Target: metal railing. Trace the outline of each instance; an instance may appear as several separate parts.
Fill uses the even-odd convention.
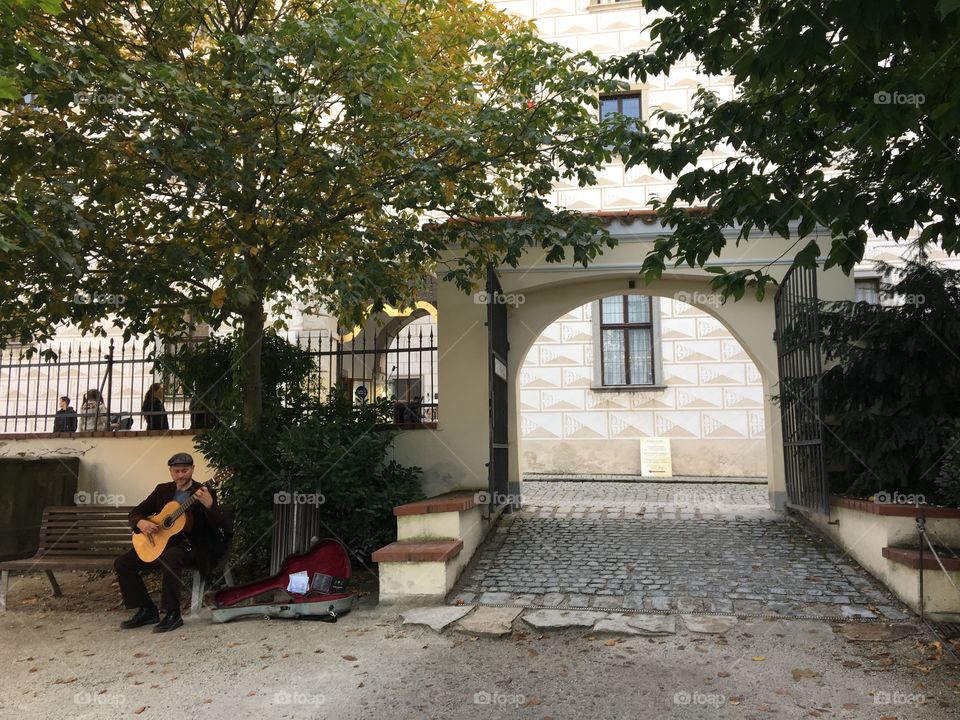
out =
[[[38,352],[27,358],[20,347],[0,351],[0,434],[170,429],[178,430],[208,427],[213,416],[206,412],[202,396],[195,399],[185,393],[178,380],[163,371],[157,360],[177,346],[137,342],[123,343],[107,340],[71,342],[37,348]],[[314,357],[314,367],[307,380],[307,390],[320,396],[338,380],[348,385],[358,404],[382,397],[395,399],[395,422],[399,424],[429,423],[438,420],[437,359],[436,333],[433,326],[406,327],[397,334],[379,334],[373,339],[364,336],[346,344],[330,333],[306,333],[287,338]],[[160,404],[145,405],[147,391],[158,382],[165,389]],[[58,413],[60,396],[68,396],[70,411]],[[185,342],[196,343],[203,339],[192,339]]]
[[[331,333],[310,333],[296,335],[289,339],[315,357],[315,371],[309,378],[308,388],[311,392],[322,393],[337,378],[348,387],[357,403],[368,402],[375,399],[388,398],[395,400],[395,423],[402,424],[437,422],[439,418],[438,365],[436,328],[432,325],[417,325],[405,328],[396,335],[363,333],[356,341],[342,343]]]

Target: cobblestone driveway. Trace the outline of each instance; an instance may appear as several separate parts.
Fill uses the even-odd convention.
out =
[[[768,510],[766,485],[677,483],[527,482],[523,482],[523,511],[505,516],[471,563],[450,600],[495,605],[610,608],[668,612],[703,612],[800,617],[906,619],[905,609],[864,571],[795,521]]]

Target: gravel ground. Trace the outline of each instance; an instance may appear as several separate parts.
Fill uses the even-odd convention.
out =
[[[356,609],[334,624],[304,621],[248,619],[213,626],[207,614],[187,619],[183,628],[166,635],[153,635],[148,627],[124,632],[116,626],[129,612],[116,607],[116,589],[109,576],[61,573],[65,598],[50,598],[42,576],[14,577],[10,595],[11,610],[0,618],[1,718],[22,718],[356,718],[598,718],[885,718],[937,720],[957,717],[960,704],[960,667],[949,664],[924,631],[894,642],[850,642],[836,631],[840,626],[809,620],[742,620],[724,635],[693,634],[681,626],[675,636],[622,638],[578,630],[534,631],[518,620],[513,635],[495,639],[400,625],[397,606],[376,606],[374,593],[362,596]]]

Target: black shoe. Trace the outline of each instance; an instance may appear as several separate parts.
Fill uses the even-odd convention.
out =
[[[136,628],[148,624],[154,624],[158,622],[159,618],[159,610],[154,606],[139,608],[135,614],[128,620],[121,622],[121,628],[128,629]]]
[[[181,614],[180,610],[168,610],[162,620],[153,628],[153,632],[166,632],[177,628],[183,625]]]

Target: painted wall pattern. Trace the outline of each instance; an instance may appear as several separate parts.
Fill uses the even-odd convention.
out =
[[[521,442],[532,441],[620,441],[610,457],[622,457],[621,467],[610,465],[608,472],[633,472],[639,461],[639,439],[643,437],[668,437],[676,441],[721,444],[737,441],[756,441],[748,462],[722,469],[721,475],[763,475],[763,460],[757,456],[764,437],[763,392],[758,370],[743,349],[718,320],[691,305],[669,298],[660,298],[660,311],[663,388],[632,391],[593,391],[594,339],[592,317],[595,305],[589,304],[572,310],[547,327],[530,350],[521,369],[519,385],[520,430]],[[573,471],[570,467],[560,468],[551,456],[548,443],[537,442],[537,467],[525,469]],[[571,464],[569,446],[562,462]],[[677,472],[685,472],[682,460]]]

